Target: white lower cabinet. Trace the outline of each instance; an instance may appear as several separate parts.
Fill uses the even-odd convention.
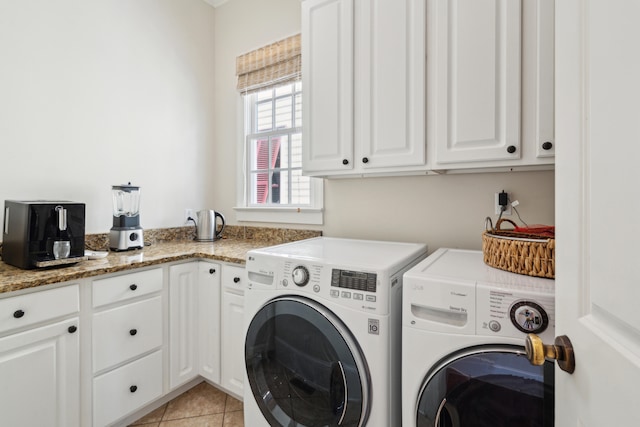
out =
[[[106,426],[133,412],[163,395],[164,370],[163,361],[164,314],[162,293],[163,285],[163,268],[156,269],[93,280],[92,347],[93,397],[93,427]]]
[[[220,288],[221,268],[220,264],[202,261],[198,262],[198,317],[199,339],[200,373],[203,377],[212,382],[218,384],[220,383],[221,367],[221,349],[220,336],[221,326],[220,301],[221,297]]]
[[[0,424],[8,426],[43,426],[70,427],[79,425],[79,341],[77,332],[78,318],[73,318],[68,320],[36,328],[0,339]]]
[[[160,350],[95,378],[93,394],[94,401],[93,412],[94,426],[104,426],[110,424],[128,413],[132,412],[159,397],[163,395],[162,353]]]
[[[192,261],[123,274],[85,280],[81,283],[0,299],[0,425],[75,427],[89,424],[95,427],[120,425],[158,398],[200,376],[242,399],[244,376],[244,287],[247,281],[244,267],[207,261]],[[89,326],[83,331],[79,330],[81,318]]]
[[[156,296],[151,298],[117,307],[109,310],[94,314],[93,325],[93,365],[94,373],[98,372],[162,346],[162,305],[161,296]]]
[[[222,306],[221,313],[222,317],[221,344],[222,357],[221,376],[221,386],[227,390],[239,396],[243,396],[244,372],[245,368],[244,345],[244,287],[247,281],[245,268],[224,265],[222,275]]]
[[[0,338],[0,424],[8,426],[54,426],[58,427],[79,426],[80,408],[79,329],[79,293],[77,285],[0,299],[0,322],[2,333],[8,334]]]
[[[184,264],[172,265],[169,269],[169,369],[170,390],[185,383],[199,375],[198,358],[198,312],[197,308],[198,300],[198,261]]]

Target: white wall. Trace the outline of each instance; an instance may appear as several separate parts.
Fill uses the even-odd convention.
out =
[[[504,189],[521,202],[519,210],[524,220],[530,223],[554,224],[554,175],[552,171],[541,172],[488,173],[439,176],[428,176],[325,180],[325,224],[320,227],[297,227],[321,229],[325,235],[345,237],[426,242],[432,250],[444,246],[480,249],[485,216],[493,215],[494,193]],[[235,57],[246,52],[300,31],[300,0],[233,0],[216,9],[215,23],[216,69],[215,73],[216,109],[217,126],[215,130],[219,156],[214,160],[216,181],[227,185],[216,185],[215,208],[225,214],[229,223],[236,224],[233,211],[236,201],[237,174],[235,165],[238,122],[237,107],[239,96],[235,90]],[[251,225],[284,226],[281,224],[246,224]]]
[[[201,0],[99,0],[85,1],[63,0],[0,0],[0,204],[6,199],[63,199],[87,203],[87,232],[106,232],[111,226],[111,185],[131,182],[142,187],[141,218],[143,228],[153,228],[181,225],[184,208],[203,208],[212,204],[210,159],[214,158],[213,25],[214,9]]]

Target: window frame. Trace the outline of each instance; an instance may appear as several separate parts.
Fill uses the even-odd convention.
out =
[[[251,197],[249,185],[250,180],[249,137],[251,130],[251,122],[254,118],[253,109],[255,105],[256,94],[239,93],[238,100],[238,142],[237,169],[240,173],[237,182],[237,205],[234,209],[237,221],[270,222],[317,225],[323,225],[323,178],[310,177],[310,185],[311,201],[309,205],[289,205],[283,206],[272,204],[261,206],[250,204]],[[267,138],[272,133],[284,134],[302,133],[302,127],[294,127],[281,132],[277,130],[264,133]],[[245,102],[246,95],[254,97],[252,102]],[[292,86],[298,82],[291,82]]]

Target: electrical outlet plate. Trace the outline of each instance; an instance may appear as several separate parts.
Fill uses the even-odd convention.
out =
[[[186,224],[190,222],[189,218],[191,218],[195,219],[194,216],[193,209],[186,208],[185,210],[184,217],[184,223]]]
[[[495,200],[494,204],[495,208],[495,214],[498,215],[501,213],[501,207],[499,203],[499,193],[495,193]],[[511,204],[507,202],[506,209],[502,214],[503,216],[506,215],[511,215],[512,213]]]

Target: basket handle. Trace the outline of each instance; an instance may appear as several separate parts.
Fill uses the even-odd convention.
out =
[[[497,221],[495,230],[500,231],[501,231],[501,226],[503,222],[507,222],[513,225],[514,229],[514,231],[517,226],[517,224],[513,221],[509,219],[503,218],[502,218]]]

